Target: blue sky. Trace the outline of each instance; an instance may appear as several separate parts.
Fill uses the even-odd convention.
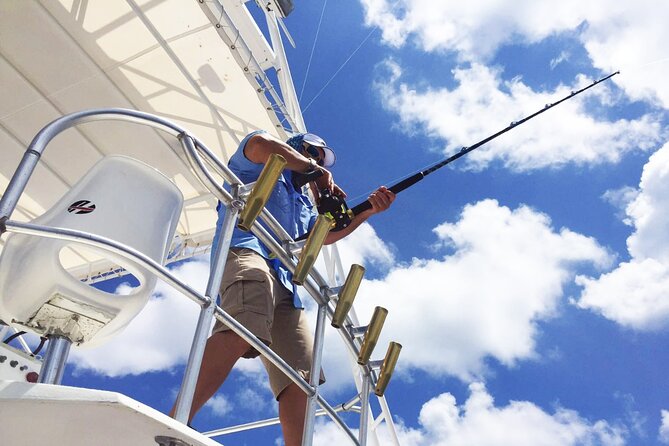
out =
[[[296,2],[295,12],[285,21],[298,46],[287,50],[294,80],[304,108],[331,81],[303,113],[309,129],[325,138],[338,152],[335,179],[356,205],[376,186],[390,183],[473,143],[602,76],[621,70],[615,78],[519,127],[399,195],[394,206],[339,246],[345,262],[362,262],[369,269],[356,303],[360,320],[367,320],[377,304],[390,309],[380,346],[394,339],[405,346],[387,396],[403,445],[669,445],[669,391],[666,387],[669,271],[669,203],[664,192],[669,184],[667,129],[669,101],[666,19],[669,6],[658,0],[610,2],[544,2],[497,0],[473,3],[415,0],[339,0],[328,2],[306,82],[304,78],[324,2]],[[120,391],[162,410],[169,410],[178,387],[188,347],[182,340],[192,327],[197,309],[160,284],[155,298],[119,341],[95,351],[75,351],[65,382]],[[245,360],[194,423],[201,431],[276,415],[260,363]],[[347,401],[354,392],[345,355],[332,330],[326,349],[326,396],[335,403]],[[226,445],[280,444],[278,427],[221,438]],[[206,258],[178,265],[176,272],[203,290],[207,267]],[[328,423],[319,424],[316,444],[342,444]],[[333,76],[364,40],[363,44],[333,80]]]

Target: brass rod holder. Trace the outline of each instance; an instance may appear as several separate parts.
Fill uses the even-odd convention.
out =
[[[321,214],[317,218],[316,222],[308,237],[305,245],[301,252],[292,280],[292,282],[298,285],[302,285],[315,262],[327,236],[334,223],[332,218]]]
[[[248,197],[244,209],[241,211],[237,225],[238,228],[248,232],[265,205],[271,194],[286,164],[286,159],[282,156],[278,154],[271,154]]]
[[[374,392],[379,397],[383,396],[388,385],[395,368],[402,346],[401,344],[394,342],[390,342],[385,358],[381,367],[379,377]]]
[[[369,360],[378,340],[385,320],[388,312],[388,310],[382,307],[377,306],[375,309],[366,331],[357,361],[361,365],[365,365]]]
[[[336,328],[340,328],[342,325],[352,305],[365,272],[365,268],[360,265],[352,264],[342,289],[340,290],[338,299],[332,319],[331,325]]]

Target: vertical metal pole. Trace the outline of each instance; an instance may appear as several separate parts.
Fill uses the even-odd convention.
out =
[[[395,426],[390,409],[384,396],[378,397],[378,401],[381,407],[381,410],[386,423],[388,432],[391,434],[391,438],[394,446],[400,446],[400,444]]]
[[[20,197],[24,190],[30,177],[36,166],[40,158],[41,153],[34,150],[27,150],[24,154],[2,197],[0,197],[0,221],[6,220],[10,217],[16,206]]]
[[[360,402],[361,400],[361,410],[359,432],[359,438],[360,446],[366,446],[367,440],[367,434],[369,423],[369,415],[370,409],[369,398],[371,391],[371,374],[365,373],[363,377]]]
[[[72,341],[64,336],[51,335],[47,337],[49,339],[44,361],[40,371],[38,382],[46,384],[60,384],[63,376],[65,365],[69,352]]]
[[[327,310],[327,304],[319,304],[318,308],[313,351],[312,358],[312,364],[310,374],[310,384],[315,391],[313,395],[308,398],[305,416],[303,435],[302,446],[312,446],[315,418],[315,413],[318,407],[319,384],[322,358],[322,351]]]
[[[176,402],[175,419],[185,424],[189,419],[194,393],[202,362],[203,354],[216,306],[216,300],[220,284],[222,280],[226,261],[231,242],[233,232],[239,212],[239,202],[233,201],[232,205],[227,209],[216,248],[205,295],[211,300],[208,305],[202,308],[198,320],[181,388]]]
[[[305,131],[306,127],[303,118],[299,103],[292,79],[289,66],[278,25],[276,14],[272,11],[265,10],[265,14],[273,50],[277,61],[280,68],[277,73],[282,95],[287,108],[295,122],[298,131]]]

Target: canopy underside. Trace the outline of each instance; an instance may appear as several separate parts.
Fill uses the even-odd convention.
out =
[[[41,3],[34,1],[9,0],[0,2],[0,125],[0,191],[4,191],[25,150],[36,133],[50,121],[69,113],[86,109],[117,107],[135,109],[161,116],[181,125],[207,145],[224,162],[246,134],[254,129],[267,129],[283,139],[286,135],[278,118],[255,78],[230,48],[222,31],[208,18],[199,2],[179,0],[46,1]],[[176,138],[155,129],[127,122],[106,121],[90,123],[65,131],[48,146],[11,219],[28,222],[51,207],[96,161],[109,154],[124,154],[152,165],[170,178],[184,194],[185,207],[178,226],[178,252],[173,259],[180,259],[206,251],[210,245],[215,223],[215,200],[192,173]],[[78,252],[69,249],[61,257],[62,264],[78,278],[91,280],[115,270],[116,266],[90,251]]]

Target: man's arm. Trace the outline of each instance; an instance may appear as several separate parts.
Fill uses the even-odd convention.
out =
[[[265,164],[272,153],[276,153],[284,157],[287,161],[286,168],[293,171],[303,173],[312,170],[312,163],[304,156],[286,144],[268,134],[260,133],[250,138],[244,149],[244,156],[254,163]],[[395,199],[395,194],[383,186],[370,195],[368,199],[373,207],[355,216],[347,227],[337,232],[330,232],[326,238],[325,244],[332,244],[347,236],[373,215],[387,210]],[[343,197],[347,195],[335,184],[331,173],[325,168],[318,166],[325,174],[316,180],[317,189],[329,189],[331,193]]]
[[[354,231],[372,215],[385,211],[390,207],[395,198],[395,194],[389,190],[385,186],[381,186],[374,192],[370,195],[368,199],[372,206],[372,208],[355,215],[350,224],[345,228],[339,231],[329,233],[325,240],[326,245],[334,243],[346,237]]]
[[[258,164],[265,164],[271,154],[275,153],[284,157],[287,161],[286,168],[295,172],[304,173],[313,169],[313,163],[306,157],[286,144],[265,133],[261,133],[251,137],[244,148],[244,155],[251,161]],[[323,172],[323,175],[315,181],[319,189],[328,189],[331,193],[343,197],[347,195],[335,184],[331,173],[326,169],[320,166],[315,167]]]

